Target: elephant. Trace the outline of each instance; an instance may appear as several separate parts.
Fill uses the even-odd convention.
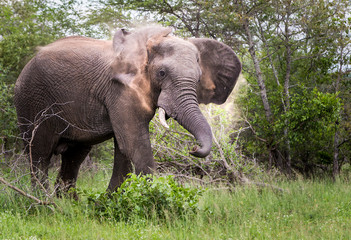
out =
[[[36,54],[26,65],[16,81],[14,99],[21,135],[26,145],[25,149],[31,166],[32,185],[38,181],[47,187],[48,169],[52,155],[61,155],[61,164],[55,185],[58,193],[67,192],[69,188],[75,187],[80,166],[93,146],[109,139],[114,138],[114,161],[112,174],[107,190],[112,192],[118,188],[130,172],[135,171],[136,174],[152,174],[156,170],[149,135],[149,124],[158,108],[161,123],[168,128],[166,119],[173,118],[196,138],[197,145],[190,150],[190,154],[202,158],[209,154],[212,146],[212,130],[199,108],[199,103],[210,103],[221,104],[225,102],[235,85],[241,70],[241,62],[230,47],[214,39],[200,38],[183,39],[174,35],[172,28],[157,26],[147,26],[128,31],[124,29],[118,29],[111,40],[102,40],[79,36],[66,37],[39,48]]]

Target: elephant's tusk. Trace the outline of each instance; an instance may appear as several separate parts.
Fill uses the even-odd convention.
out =
[[[169,127],[166,121],[165,116],[165,110],[163,108],[159,108],[159,118],[161,125],[165,127],[167,129],[169,129]]]

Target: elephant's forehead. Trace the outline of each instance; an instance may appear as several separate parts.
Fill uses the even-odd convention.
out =
[[[173,36],[163,39],[165,40],[161,43],[162,47],[171,49],[175,52],[173,53],[180,53],[185,54],[183,53],[193,54],[197,53],[197,49],[196,46],[188,41],[175,37],[171,37]]]

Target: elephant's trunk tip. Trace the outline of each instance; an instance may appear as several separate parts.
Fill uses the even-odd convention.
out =
[[[209,154],[211,150],[211,145],[213,144],[211,144],[208,146],[199,147],[198,145],[194,146],[190,152],[188,152],[192,155],[196,157],[203,158],[204,158],[209,155]]]

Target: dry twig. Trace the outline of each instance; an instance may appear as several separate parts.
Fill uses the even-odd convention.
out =
[[[41,200],[34,196],[29,194],[15,186],[6,181],[4,178],[0,177],[0,182],[7,186],[8,187],[14,190],[20,194],[36,202],[37,204],[42,205],[51,205],[55,207],[57,207],[57,205],[53,202],[49,201],[45,201]]]

